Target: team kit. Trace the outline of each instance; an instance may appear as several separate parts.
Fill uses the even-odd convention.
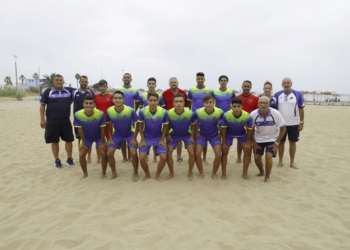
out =
[[[211,178],[218,179],[217,173],[221,165],[221,178],[225,180],[229,151],[237,138],[237,162],[243,165],[242,178],[249,180],[248,169],[252,156],[259,171],[256,176],[265,177],[265,182],[270,182],[273,157],[279,156],[278,167],[283,167],[284,145],[288,136],[290,147],[290,168],[298,169],[294,162],[297,141],[304,124],[304,101],[301,93],[293,89],[291,78],[284,78],[281,85],[283,89],[272,96],[272,83],[265,82],[263,88],[264,94],[256,96],[250,93],[253,84],[247,80],[242,83],[242,94],[236,96],[235,92],[227,87],[230,78],[224,75],[219,77],[219,88],[213,91],[205,85],[205,74],[199,71],[196,76],[197,85],[191,88],[188,93],[178,88],[178,80],[173,76],[169,81],[169,89],[160,94],[156,92],[157,80],[152,77],[147,80],[147,90],[140,95],[138,90],[131,86],[132,78],[131,74],[125,73],[122,78],[124,85],[111,94],[107,93],[108,85],[107,80],[101,80],[98,86],[100,93],[96,94],[88,85],[88,76],[80,76],[79,88],[64,87],[64,78],[56,73],[53,87],[47,89],[43,92],[40,102],[41,127],[45,129],[45,142],[50,143],[55,160],[55,167],[61,170],[62,164],[59,156],[59,143],[60,137],[66,144],[67,158],[66,165],[70,167],[74,166],[72,155],[74,137],[70,116],[71,106],[73,102],[74,118],[74,128],[79,150],[79,160],[83,173],[82,179],[88,177],[87,164],[91,162],[91,150],[95,143],[98,161],[102,166],[102,179],[106,178],[107,167],[109,164],[112,174],[108,179],[117,178],[115,152],[118,148],[122,151],[123,159],[122,163],[129,161],[133,166],[132,181],[138,181],[140,177],[138,171],[140,163],[145,175],[142,180],[151,178],[148,164],[151,147],[154,154],[153,161],[158,163],[155,178],[159,181],[168,180],[174,177],[174,169],[173,150],[177,151],[177,162],[183,162],[181,155],[183,144],[188,154],[188,179],[193,182],[195,175],[199,179],[204,178],[203,163],[208,164],[206,156],[209,143],[214,154]],[[167,164],[170,173],[164,178],[160,175]],[[198,174],[193,173],[195,164],[198,170]],[[265,153],[265,164],[262,158]]]

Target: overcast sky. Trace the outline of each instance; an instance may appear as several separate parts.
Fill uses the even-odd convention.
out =
[[[18,76],[24,74],[26,78],[31,78],[39,66],[41,75],[57,72],[63,75],[67,83],[71,83],[76,86],[74,75],[78,73],[88,75],[90,84],[97,83],[101,78],[101,68],[103,79],[107,80],[110,86],[121,86],[123,71],[132,73],[132,85],[138,88],[145,88],[148,77],[155,77],[159,88],[164,89],[168,88],[168,79],[173,76],[177,77],[182,89],[188,89],[196,84],[195,80],[197,71],[205,72],[206,78],[206,85],[213,89],[218,87],[218,77],[223,74],[229,76],[229,87],[238,90],[244,80],[252,80],[254,90],[261,90],[264,82],[269,79],[274,85],[274,91],[281,89],[282,77],[291,77],[294,89],[312,91],[336,91],[341,94],[350,92],[350,85],[348,81],[350,61],[350,0],[338,1],[296,1],[194,1],[188,0],[166,1],[61,1],[8,1],[1,0],[0,28],[2,33],[0,43],[0,84],[4,84],[5,75],[10,75],[15,83],[14,62],[14,54],[18,56]]]

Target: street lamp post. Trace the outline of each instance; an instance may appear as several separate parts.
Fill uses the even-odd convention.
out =
[[[16,81],[16,89],[17,101],[18,99],[18,84],[17,71],[17,67],[16,60],[17,56],[15,55],[14,54],[15,60],[15,67]]]

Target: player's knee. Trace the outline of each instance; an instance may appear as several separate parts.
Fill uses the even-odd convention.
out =
[[[99,150],[99,154],[103,157],[105,157],[107,154],[105,150]]]
[[[196,151],[195,154],[196,157],[201,157],[202,152],[200,151]]]
[[[80,150],[79,155],[80,158],[85,158],[87,154],[87,151],[85,150]]]
[[[189,150],[188,153],[189,157],[195,157],[195,155],[194,150]]]
[[[254,157],[254,158],[256,161],[261,159],[262,156],[260,155],[255,154]]]
[[[215,158],[220,158],[221,160],[221,154],[222,156],[221,151],[218,152],[215,152]]]
[[[114,156],[114,151],[110,150],[108,150],[107,153],[107,157],[109,158],[113,158]]]
[[[267,152],[265,158],[268,159],[272,159],[273,156],[272,153]]]
[[[140,154],[139,157],[140,161],[146,161],[147,159],[147,154]]]
[[[229,151],[228,149],[222,149],[222,154],[225,156],[227,156]]]

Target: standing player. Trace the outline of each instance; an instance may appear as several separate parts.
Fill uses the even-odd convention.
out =
[[[252,88],[252,84],[251,81],[247,80],[243,82],[242,86],[243,94],[236,96],[242,99],[243,103],[243,110],[249,113],[249,114],[256,109],[258,109],[258,97],[257,97],[250,92]],[[241,157],[243,148],[237,142],[237,152],[238,156],[237,163],[240,163],[241,161]]]
[[[302,94],[298,91],[292,89],[292,82],[290,78],[284,78],[282,81],[282,86],[284,90],[277,92],[274,96],[276,100],[276,106],[277,110],[281,113],[286,124],[286,133],[283,137],[279,146],[279,167],[283,166],[284,147],[287,135],[288,133],[288,137],[290,148],[289,147],[290,160],[290,167],[294,169],[298,169],[294,162],[296,151],[296,142],[299,141],[299,133],[303,130],[304,120],[304,104]],[[299,117],[297,116],[299,112]]]
[[[237,138],[239,144],[244,149],[243,168],[243,172],[242,177],[247,180],[249,179],[247,174],[248,170],[251,152],[251,144],[250,140],[252,135],[252,124],[253,122],[251,116],[247,112],[242,110],[243,106],[242,107],[243,101],[239,98],[236,97],[231,100],[231,110],[225,113],[223,117],[221,126],[222,144],[222,179],[226,180],[226,173],[227,157],[234,138]],[[249,130],[247,135],[246,128]]]
[[[205,76],[204,73],[200,72],[196,74],[196,76],[197,86],[193,87],[189,90],[187,99],[189,103],[189,108],[192,109],[193,113],[195,113],[197,109],[204,107],[203,104],[203,100],[204,96],[208,94],[213,95],[213,91],[204,85],[205,80]],[[204,148],[203,153],[203,159],[204,163],[208,164],[208,161],[206,160],[207,148],[207,144]],[[197,127],[198,129],[198,125],[197,123]]]
[[[131,74],[127,73],[126,72],[123,76],[122,81],[123,79],[124,84],[123,86],[116,89],[116,91],[120,91],[124,93],[124,98],[125,100],[124,105],[126,105],[132,108],[136,111],[137,111],[140,101],[140,96],[138,90],[134,87],[131,86],[131,83],[132,79]],[[129,151],[128,153],[128,157],[127,159],[126,150],[126,142],[123,142],[121,147],[122,151],[123,159],[122,163],[129,161],[130,161],[131,156]]]
[[[281,114],[277,109],[269,108],[270,102],[268,97],[263,96],[259,98],[259,109],[252,112],[251,116],[253,120],[253,125],[256,129],[254,136],[252,138],[253,143],[254,155],[255,162],[260,172],[257,176],[265,176],[265,183],[270,182],[270,175],[272,168],[272,158],[276,155],[279,143],[280,143],[282,138],[286,131],[285,123]],[[264,153],[266,147],[266,151],[265,164],[266,173],[265,175],[262,159]]]
[[[100,94],[98,94],[94,96],[96,104],[96,108],[104,113],[105,117],[105,121],[106,119],[106,113],[108,108],[114,105],[113,100],[113,96],[107,92],[108,86],[108,85],[107,81],[102,79],[102,80],[99,81],[98,89],[99,87]],[[98,158],[97,163],[100,163],[100,157],[99,152],[97,149],[97,144],[96,146],[97,156]],[[109,137],[109,133],[105,126],[105,133],[107,140]]]
[[[269,98],[270,100],[270,108],[276,108],[276,100],[274,96],[272,96],[272,83],[268,81],[267,80],[264,84],[263,91],[265,92],[262,94],[258,95],[258,97],[265,96]]]
[[[209,141],[214,151],[215,157],[213,164],[212,179],[218,179],[216,174],[221,162],[221,155],[222,151],[221,146],[221,140],[219,130],[219,123],[224,113],[221,109],[214,107],[214,97],[210,94],[208,94],[203,97],[203,103],[205,107],[196,110],[195,115],[195,119],[198,121],[196,126],[199,124],[200,130],[199,132],[197,127],[196,128],[198,136],[196,142],[196,146],[195,150],[196,160],[197,166],[200,172],[199,179],[202,179],[204,176],[201,156],[203,149],[207,147]]]
[[[158,106],[159,100],[158,94],[154,93],[149,93],[147,102],[150,105],[140,110],[139,114],[138,129],[135,134],[135,138],[139,130],[141,137],[141,141],[139,144],[139,153],[141,166],[143,169],[146,176],[142,179],[145,180],[151,178],[148,167],[147,158],[151,146],[156,146],[156,154],[160,156],[160,160],[158,164],[156,176],[155,178],[159,181],[163,181],[160,175],[166,163],[167,155],[167,146],[165,140],[165,136],[168,130],[168,115],[166,110]]]
[[[79,160],[81,167],[83,171],[83,175],[80,180],[84,179],[88,177],[86,156],[89,149],[91,149],[93,142],[95,142],[98,149],[102,158],[102,174],[101,178],[104,179],[106,178],[107,161],[106,154],[107,146],[105,142],[105,126],[106,126],[104,114],[103,112],[95,108],[96,105],[95,100],[91,95],[87,95],[84,99],[83,105],[84,109],[77,111],[74,115],[74,124],[77,129],[81,139],[81,143],[79,146]]]
[[[114,154],[116,149],[120,149],[123,142],[128,143],[128,147],[130,150],[134,172],[132,178],[133,181],[137,181],[139,179],[138,172],[137,139],[136,141],[137,133],[134,133],[133,127],[133,123],[136,123],[138,119],[137,115],[134,109],[128,106],[123,104],[125,100],[124,97],[124,93],[120,91],[116,91],[113,95],[113,101],[115,105],[107,109],[107,129],[112,135],[108,140],[108,148],[107,152],[108,160],[110,166],[112,170],[112,179],[117,177]],[[113,122],[114,130],[113,134],[113,128],[110,123]]]
[[[216,104],[215,106],[221,109],[225,112],[229,111],[230,110],[231,100],[232,98],[236,97],[235,93],[232,89],[228,89],[227,86],[229,80],[227,76],[223,75],[219,77],[219,80],[220,88],[214,90],[213,93],[214,99],[215,97]]]
[[[168,111],[169,127],[169,132],[167,138],[168,149],[168,153],[167,162],[169,167],[170,173],[168,177],[166,177],[167,180],[174,177],[173,162],[172,154],[178,143],[183,141],[188,152],[188,158],[189,170],[188,177],[191,182],[193,179],[192,171],[194,166],[195,161],[194,146],[195,141],[194,136],[194,132],[196,127],[195,118],[193,112],[189,109],[184,107],[185,103],[185,98],[182,94],[178,93],[174,95],[173,103],[175,107]]]

